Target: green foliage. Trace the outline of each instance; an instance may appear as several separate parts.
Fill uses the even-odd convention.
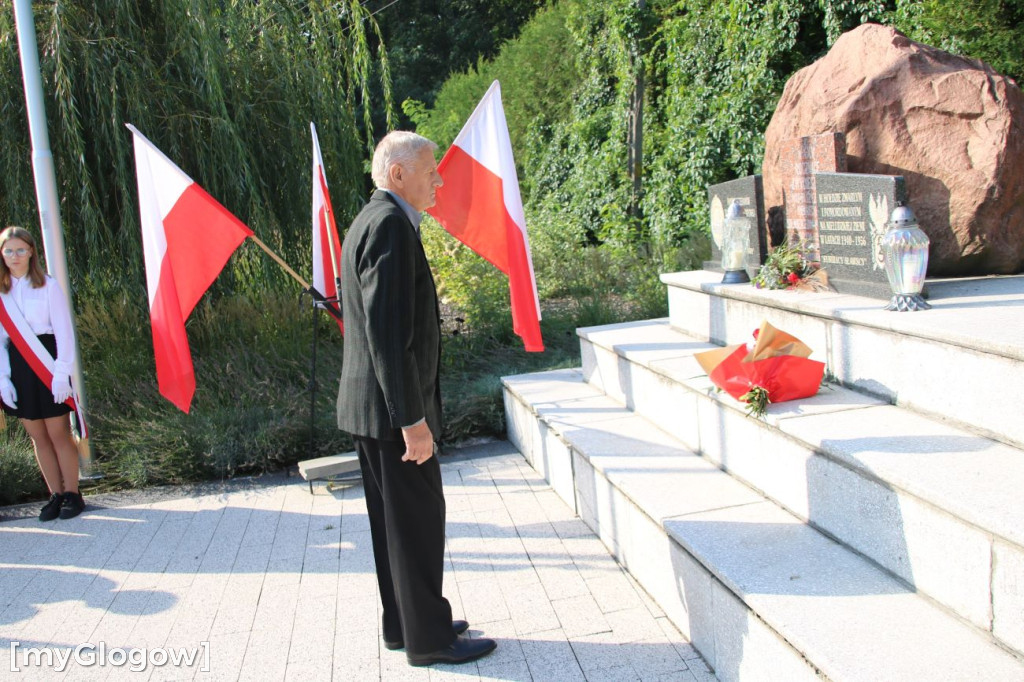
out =
[[[512,334],[510,317],[506,316],[500,324],[490,324],[487,330],[471,329],[463,323],[445,321],[443,328],[441,385],[444,419],[443,442],[456,443],[474,437],[484,436],[505,437],[504,411],[500,377],[545,370],[579,366],[579,343],[575,330],[579,322],[578,310],[569,302],[548,301],[542,304],[543,317],[541,326],[545,347],[544,353],[528,353],[524,351],[520,340]],[[504,298],[508,297],[506,280]]]
[[[828,45],[834,43],[842,33],[852,29],[864,23],[880,21],[892,8],[892,0],[818,0],[818,4],[822,12],[821,24],[826,34]]]
[[[654,106],[663,125],[654,128],[644,209],[655,234],[676,235],[707,231],[707,185],[759,172],[764,152],[764,133],[786,81],[797,70],[819,57],[842,31],[865,21],[879,18],[885,10],[884,2],[821,1],[815,5],[794,0],[774,0],[756,3],[732,1],[685,0],[667,9],[660,27],[653,80],[664,85]]]
[[[1024,75],[1024,42],[1020,40],[1024,22],[1024,2],[1016,0],[898,0],[891,21],[912,39],[950,51],[983,60],[1000,73],[1009,76],[1019,82]]]
[[[781,244],[770,251],[759,271],[752,282],[757,288],[778,289],[785,289],[797,283],[798,280],[814,273],[818,268],[817,264],[808,260],[806,249],[799,246],[792,246],[788,244]]]
[[[450,103],[442,108],[429,109],[424,102],[407,98],[402,104],[403,111],[414,124],[417,132],[437,142],[442,150],[447,148],[455,138],[482,96],[490,85],[486,75],[480,73],[473,68],[465,73],[456,75],[445,83],[437,99]]]
[[[32,499],[44,499],[48,492],[35,460],[30,439],[14,418],[7,418],[7,428],[0,431],[0,507]]]
[[[535,270],[542,302],[546,299],[571,301],[581,315],[580,327],[628,319],[640,319],[665,315],[666,291],[659,278],[660,273],[698,268],[707,245],[705,236],[698,236],[680,246],[655,241],[649,248],[641,250],[614,238],[609,238],[599,245],[590,244],[583,235],[546,208],[530,215],[527,222],[534,227],[531,242]],[[606,236],[615,236],[616,229],[612,228],[602,232]],[[624,234],[628,225],[619,225],[619,234]]]
[[[563,0],[540,12],[493,58],[447,80],[432,109],[412,101],[404,105],[420,131],[446,145],[456,134],[493,78],[501,81],[542,296],[593,290],[594,283],[573,282],[574,274],[564,266],[570,257],[607,265],[616,272],[616,282],[604,287],[638,297],[665,267],[697,266],[707,254],[707,185],[758,171],[763,154],[763,133],[787,77],[825,51],[829,34],[886,9],[876,2],[823,2],[818,6],[789,0],[755,3],[698,0],[640,3],[633,0],[599,3]],[[629,169],[627,132],[637,79],[645,83],[643,190],[636,198]],[[551,64],[544,54],[568,55],[561,68],[524,68],[529,64]]]
[[[380,23],[389,61],[395,74],[394,89],[397,101],[412,100],[433,104],[440,88],[450,76],[472,67],[481,58],[487,59],[495,56],[506,41],[516,36],[525,23],[547,0],[403,0],[398,5],[387,7],[375,17]]]
[[[768,391],[764,387],[758,386],[752,386],[748,392],[740,396],[739,401],[746,403],[745,411],[748,416],[755,418],[764,418],[768,406],[771,402]]]
[[[420,133],[436,141],[442,149],[447,148],[459,132],[480,99],[494,80],[501,81],[504,109],[519,168],[529,165],[528,156],[533,149],[526,141],[537,134],[543,140],[543,131],[554,122],[564,119],[570,108],[571,99],[565,95],[573,90],[578,78],[572,59],[552,69],[551,56],[564,53],[571,39],[566,22],[573,3],[562,2],[541,10],[525,25],[519,38],[508,42],[493,59],[481,59],[464,71],[454,74],[443,83],[431,108],[426,102],[413,99],[403,101],[403,109]]]
[[[434,273],[439,296],[446,305],[457,312],[447,323],[454,335],[471,332],[484,336],[496,336],[511,342],[511,316],[507,277],[499,270],[449,235],[432,218],[426,217],[422,225],[423,242]]]
[[[452,139],[492,79],[500,78],[532,239],[536,242],[547,240],[572,250],[578,245],[611,244],[614,251],[647,261],[652,270],[661,266],[657,254],[676,247],[689,253],[707,243],[707,185],[759,172],[764,152],[764,133],[786,81],[794,72],[822,56],[841,33],[869,21],[890,23],[917,39],[987,60],[999,70],[1016,78],[1022,71],[1024,43],[1017,39],[1024,16],[1024,3],[1019,0],[819,0],[809,3],[796,0],[745,2],[738,0],[620,0],[604,3],[563,0],[538,13],[493,59],[481,59],[468,71],[454,75],[443,86],[432,108],[420,102],[406,105],[419,130],[445,144]],[[636,82],[644,82],[643,188],[635,211],[627,135]],[[534,262],[549,275],[559,273],[540,256]],[[542,54],[565,55],[557,69]],[[560,277],[555,285],[541,281],[542,289],[563,289]],[[522,68],[539,62],[549,68]]]
[[[321,0],[306,2],[234,0],[169,0],[158,2],[78,1],[34,3],[45,98],[72,280],[78,293],[141,290],[143,273],[132,140],[124,122],[131,122],[192,177],[298,269],[309,271],[309,120],[317,123],[338,216],[353,213],[366,193],[361,159],[372,138],[368,106],[358,121],[356,111],[365,103],[373,70],[370,42],[376,27],[359,0]],[[5,144],[0,149],[0,225],[36,223],[26,115],[12,12],[0,12],[0,126]],[[261,254],[249,250],[233,260],[218,288],[257,287],[283,281],[279,268]],[[392,120],[389,104],[389,72],[385,61],[378,69],[388,122]]]
[[[371,47],[381,39],[367,9],[357,0],[272,1],[232,0],[169,0],[161,2],[34,2],[44,92],[76,308],[94,450],[108,486],[168,483],[276,468],[308,455],[309,310],[273,292],[284,289],[282,271],[252,244],[239,250],[187,323],[199,386],[190,416],[183,415],[157,394],[148,324],[131,135],[122,124],[132,123],[300,272],[309,272],[309,121],[316,121],[339,223],[361,205],[367,188],[362,162],[372,144],[370,91],[380,92],[384,123],[393,124],[388,63]],[[12,12],[0,12],[0,82],[0,224],[34,225],[37,216],[21,74]],[[333,402],[341,355],[333,325],[323,321],[317,412],[317,454],[330,454],[349,444],[334,426]],[[0,477],[8,500],[40,492],[40,480],[20,426],[11,423],[0,461]]]
[[[267,471],[313,456],[323,456],[348,449],[350,442],[335,426],[334,405],[341,362],[340,336],[335,323],[321,314],[317,359],[316,452],[309,453],[309,387],[311,327],[310,301],[268,293],[253,297],[240,295],[204,300],[189,319],[188,330],[198,385],[190,414],[184,414],[159,395],[156,385],[151,342],[139,338],[136,331],[148,327],[147,309],[126,298],[86,304],[78,314],[79,335],[88,390],[93,447],[108,486],[175,483]]]

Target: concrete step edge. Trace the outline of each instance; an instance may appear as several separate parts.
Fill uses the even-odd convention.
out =
[[[643,491],[635,488],[622,493],[661,526],[665,535],[689,553],[761,619],[815,665],[827,673],[832,669],[831,679],[858,679],[840,671],[843,665],[812,649],[819,646],[813,632],[801,632],[772,614],[772,599],[768,596],[750,593],[745,586],[749,581],[728,573],[708,555],[718,543],[691,534],[686,525],[709,520],[708,516],[722,515],[727,519],[732,515],[745,513],[755,507],[765,508],[778,524],[799,529],[794,532],[813,539],[812,543],[829,549],[829,558],[842,557],[844,564],[870,576],[879,593],[897,595],[903,610],[909,609],[915,614],[913,623],[907,625],[908,631],[920,625],[921,614],[928,614],[947,629],[939,641],[946,641],[949,636],[960,642],[958,655],[962,657],[969,642],[985,653],[978,655],[1002,670],[1024,675],[1024,663],[1004,650],[983,634],[933,604],[927,598],[911,593],[904,584],[868,560],[827,538],[794,517],[773,502],[764,499],[742,484],[720,471],[720,475],[729,479],[732,495],[749,498],[736,504],[722,504],[701,512],[690,510],[680,514],[665,515],[665,500],[661,500],[661,509],[652,509]],[[581,443],[570,434],[558,433],[559,438],[620,490],[630,488],[627,475],[622,479],[601,462],[602,456],[589,455],[580,449]],[[506,393],[528,410],[550,429],[557,430],[563,425],[556,419],[551,419],[535,409],[529,397],[517,391],[518,380],[527,375],[502,378]],[[875,633],[863,633],[867,637],[878,636],[880,642],[892,638],[882,628]],[[879,614],[870,609],[864,624],[873,623]],[[634,415],[617,417],[646,422],[642,417]],[[674,439],[663,433],[661,446]],[[693,454],[688,460],[692,464],[703,459]],[[660,432],[654,425],[648,425],[649,433]],[[894,622],[887,618],[887,627],[891,630]],[[678,443],[679,454],[686,450]]]
[[[909,476],[896,477],[889,471],[869,466],[862,459],[840,449],[835,443],[813,441],[808,437],[809,428],[800,428],[816,415],[836,415],[848,411],[879,407],[919,424],[936,424],[949,437],[964,443],[977,443],[962,456],[978,467],[987,463],[977,458],[976,453],[984,449],[1019,459],[1024,473],[1024,450],[941,422],[932,418],[841,386],[827,385],[829,406],[814,405],[823,394],[806,400],[770,405],[763,424],[799,441],[816,454],[833,460],[866,478],[914,496],[961,519],[966,523],[1016,546],[1024,548],[1024,505],[1019,505],[1017,520],[995,522],[982,516],[994,487],[1006,487],[1004,498],[1012,499],[1022,487],[1015,482],[1022,476],[1007,478],[1005,468],[995,468],[987,478],[990,482],[975,502],[965,498],[950,510],[947,501]],[[674,356],[683,359],[702,348],[712,349],[720,346],[700,341],[671,327],[665,319],[578,329],[582,344],[590,343],[679,385],[702,399],[714,402],[719,409],[745,415],[744,406],[726,394],[717,391],[695,361],[676,363],[691,368],[677,373],[666,358],[673,352],[665,339],[673,339],[686,348]],[[644,342],[611,344],[603,334],[610,331],[625,335],[635,331],[656,335],[658,349],[643,350]],[[612,396],[635,409],[635,402],[629,394]],[[948,485],[955,488],[961,481],[952,474]],[[878,438],[889,437],[890,433],[877,433]],[[943,471],[931,472],[938,477]],[[586,379],[587,367],[582,370]]]
[[[816,293],[758,289],[752,286],[721,285],[720,274],[700,270],[662,274],[659,279],[668,287],[675,287],[714,296],[752,303],[788,312],[825,318],[841,319],[846,323],[889,333],[909,336],[1017,360],[1024,361],[1024,347],[1015,335],[993,337],[989,334],[979,333],[981,329],[992,330],[978,325],[953,331],[937,329],[927,324],[928,314],[877,313],[887,304],[884,300],[834,292]],[[943,301],[966,296],[965,291],[989,285],[997,289],[999,298],[1008,299],[1019,297],[1024,289],[1024,276],[1001,276],[982,278],[931,279],[928,283],[931,301],[940,305]]]
[[[923,414],[956,423],[963,429],[1024,449],[1024,424],[1012,394],[1013,387],[1024,383],[1024,320],[1017,312],[1024,297],[1024,276],[955,280],[931,283],[935,292],[933,310],[903,314],[884,311],[879,300],[837,294],[760,290],[744,285],[721,285],[713,273],[694,271],[665,274],[671,323],[684,332],[722,344],[742,342],[764,319],[794,334],[814,349],[813,359],[824,361],[837,382]]]

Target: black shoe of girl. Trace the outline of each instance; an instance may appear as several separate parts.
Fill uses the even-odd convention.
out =
[[[51,521],[57,518],[60,513],[62,504],[64,500],[64,496],[58,492],[51,495],[49,500],[41,510],[38,517],[41,522]]]
[[[63,502],[58,516],[62,519],[70,519],[75,517],[81,513],[85,507],[84,500],[80,492],[65,492]]]

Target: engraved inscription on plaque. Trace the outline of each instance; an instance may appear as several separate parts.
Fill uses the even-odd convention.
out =
[[[902,176],[893,176],[839,173],[816,173],[815,178],[816,187],[817,227],[820,249],[820,263],[829,275],[829,281],[838,292],[885,298],[891,294],[884,268],[881,243],[887,228],[889,217],[897,202],[906,202],[906,193]]]

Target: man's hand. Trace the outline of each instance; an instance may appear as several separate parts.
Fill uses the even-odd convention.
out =
[[[401,461],[412,461],[419,465],[423,463],[433,456],[434,448],[433,436],[427,424],[424,420],[412,426],[402,428],[402,433],[406,449]]]

